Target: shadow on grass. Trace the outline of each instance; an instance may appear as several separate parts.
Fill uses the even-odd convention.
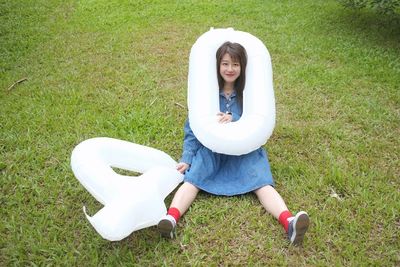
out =
[[[400,16],[399,14],[385,15],[367,10],[351,10],[342,8],[338,10],[335,16],[327,16],[329,23],[339,30],[338,31],[349,35],[362,36],[365,41],[371,44],[380,46],[384,48],[400,48]],[[400,49],[396,50],[400,53]]]

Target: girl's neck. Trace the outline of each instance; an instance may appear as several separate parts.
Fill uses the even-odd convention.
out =
[[[223,89],[223,93],[226,95],[231,95],[234,90],[234,84],[232,83],[225,83]]]

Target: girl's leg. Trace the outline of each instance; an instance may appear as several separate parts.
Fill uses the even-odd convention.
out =
[[[176,225],[180,218],[187,210],[193,202],[199,191],[199,189],[193,185],[187,182],[183,183],[175,194],[170,207],[167,212],[167,215],[160,220],[158,224],[158,228],[161,235],[168,238],[172,238],[174,237]]]
[[[284,201],[280,195],[275,189],[274,187],[268,185],[263,187],[262,187],[254,191],[261,203],[264,208],[277,219],[278,219],[282,212],[287,211],[288,209]]]
[[[273,187],[268,185],[260,188],[254,191],[264,208],[278,220],[283,226],[285,230],[288,234],[288,237],[292,245],[301,245],[305,234],[308,228],[309,224],[309,218],[306,212],[302,211],[293,216],[288,209],[284,201],[278,192]]]
[[[187,182],[184,182],[175,194],[171,204],[170,207],[178,209],[180,213],[180,215],[183,215],[187,210],[190,206],[196,197],[198,192],[199,192],[199,189],[193,185]]]

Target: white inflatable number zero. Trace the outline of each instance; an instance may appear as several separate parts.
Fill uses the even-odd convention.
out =
[[[275,123],[275,103],[272,78],[272,69],[270,55],[264,44],[257,38],[248,33],[230,29],[212,29],[200,36],[191,49],[189,65],[188,90],[188,102],[190,126],[198,140],[212,151],[224,154],[237,155],[247,154],[265,144],[272,133]],[[243,113],[239,121],[224,124],[217,123],[217,114],[219,110],[219,92],[216,69],[216,51],[226,41],[236,42],[242,45],[246,50],[248,57],[246,72],[246,83],[243,98]]]

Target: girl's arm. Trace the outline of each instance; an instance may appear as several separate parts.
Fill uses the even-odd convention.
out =
[[[182,156],[180,162],[182,162],[186,163],[190,165],[194,156],[199,148],[200,148],[201,144],[197,139],[191,129],[189,124],[189,120],[187,119],[185,123],[184,130],[184,134],[183,151]]]
[[[231,113],[232,117],[232,122],[238,121],[241,117],[242,116],[234,112]]]

